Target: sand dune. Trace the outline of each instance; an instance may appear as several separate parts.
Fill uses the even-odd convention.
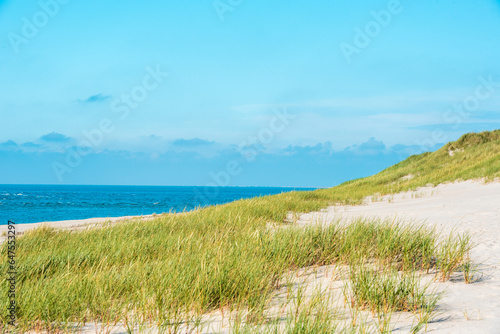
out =
[[[438,307],[438,316],[428,327],[428,333],[485,333],[500,334],[500,182],[485,184],[479,181],[468,181],[429,187],[420,188],[415,191],[382,197],[370,197],[365,200],[365,204],[357,206],[333,206],[319,212],[302,214],[297,222],[299,226],[343,220],[349,221],[357,217],[376,218],[387,218],[426,224],[432,226],[445,233],[455,232],[469,232],[476,246],[471,254],[478,264],[478,275],[481,279],[471,284],[465,284],[462,278],[443,283],[432,283],[437,290],[447,292]],[[325,285],[332,282],[332,275],[328,275],[329,267],[322,267],[308,273],[307,268],[298,279],[308,284],[308,289],[313,289],[317,285]],[[88,220],[45,223],[53,227],[67,229],[81,229],[106,221],[118,222],[131,217],[109,219],[105,218]],[[221,332],[230,332],[229,325],[217,313],[204,316],[207,326],[206,333]],[[398,321],[395,332],[407,334],[412,322],[403,318]],[[24,232],[41,224],[18,225],[18,231]],[[82,332],[95,332],[96,327],[89,325]],[[114,333],[125,332],[123,327],[115,326]],[[277,297],[271,303],[275,303],[280,294],[278,290]],[[152,217],[142,217],[147,220]]]

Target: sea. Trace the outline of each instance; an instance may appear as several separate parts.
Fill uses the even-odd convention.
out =
[[[199,207],[226,203],[241,199],[278,194],[285,192],[314,190],[315,188],[252,187],[206,187],[174,186],[101,186],[79,185],[0,185],[0,225],[6,225],[9,220],[19,224],[55,221],[128,216],[134,216],[189,211]]]

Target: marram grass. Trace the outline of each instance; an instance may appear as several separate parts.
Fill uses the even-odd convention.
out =
[[[110,324],[130,322],[155,325],[159,328],[171,326],[173,318],[178,319],[190,314],[200,315],[208,311],[225,307],[257,309],[267,300],[284,274],[292,270],[315,265],[363,263],[367,261],[411,275],[417,270],[435,270],[441,279],[447,279],[452,272],[464,266],[471,245],[467,236],[452,235],[444,241],[436,232],[417,225],[398,224],[394,222],[356,221],[349,225],[336,224],[303,228],[284,228],[291,225],[283,223],[288,212],[309,212],[337,203],[356,204],[368,195],[400,192],[429,184],[437,184],[449,181],[482,178],[492,179],[500,177],[500,131],[470,135],[435,152],[412,157],[371,177],[348,182],[334,188],[307,192],[295,192],[238,201],[229,204],[209,207],[182,214],[167,214],[149,222],[132,221],[79,232],[59,231],[43,228],[25,234],[17,239],[17,315],[19,331],[61,328],[70,324],[100,323]],[[0,326],[5,329],[7,321],[6,275],[2,275],[0,286],[3,292],[0,302]],[[364,271],[365,278],[383,286],[385,278],[395,284],[412,284],[412,280],[400,282],[388,274],[383,276]],[[302,325],[292,325],[289,332],[300,332],[300,326],[321,326],[307,318],[303,318]],[[6,245],[1,246],[0,273],[7,271]],[[395,310],[401,310],[399,296],[393,296]],[[407,308],[423,307],[423,299],[416,303],[408,303]],[[358,298],[361,306],[368,307],[373,301]],[[276,225],[270,228],[269,222]]]

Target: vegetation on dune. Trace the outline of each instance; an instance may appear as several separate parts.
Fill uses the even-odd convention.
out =
[[[414,156],[371,177],[350,181],[336,187],[308,192],[293,192],[251,199],[200,209],[184,214],[168,214],[151,221],[132,221],[79,232],[58,231],[46,228],[34,230],[18,238],[17,265],[17,316],[19,330],[44,330],[95,322],[112,325],[119,322],[127,326],[138,323],[153,325],[168,332],[181,321],[199,323],[199,316],[211,310],[226,308],[234,309],[245,308],[256,314],[260,313],[282,277],[288,272],[309,266],[334,264],[351,266],[352,289],[348,291],[358,309],[368,309],[379,315],[394,311],[424,312],[427,322],[436,300],[423,287],[419,287],[415,272],[434,270],[439,279],[448,279],[453,272],[469,263],[467,254],[472,246],[467,236],[453,235],[444,239],[434,231],[418,226],[392,222],[358,221],[348,225],[336,224],[303,228],[282,228],[294,225],[284,222],[288,212],[310,212],[335,204],[356,204],[369,195],[394,193],[449,181],[483,178],[491,180],[500,176],[500,131],[479,134],[469,134],[435,152]],[[289,333],[326,332],[339,325],[328,317],[322,307],[313,317],[298,314],[287,328]],[[8,321],[6,293],[8,289],[7,276],[1,274],[0,327],[6,330]],[[0,264],[0,272],[7,272],[7,247],[2,245]],[[388,297],[388,290],[397,293]]]

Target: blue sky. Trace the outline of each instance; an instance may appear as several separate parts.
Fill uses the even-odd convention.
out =
[[[106,184],[330,186],[345,180],[372,174],[414,153],[436,148],[466,132],[500,129],[500,1],[393,1],[295,1],[257,0],[133,1],[59,0],[25,1],[0,0],[0,183]],[[237,164],[234,172],[226,166],[232,162]]]

